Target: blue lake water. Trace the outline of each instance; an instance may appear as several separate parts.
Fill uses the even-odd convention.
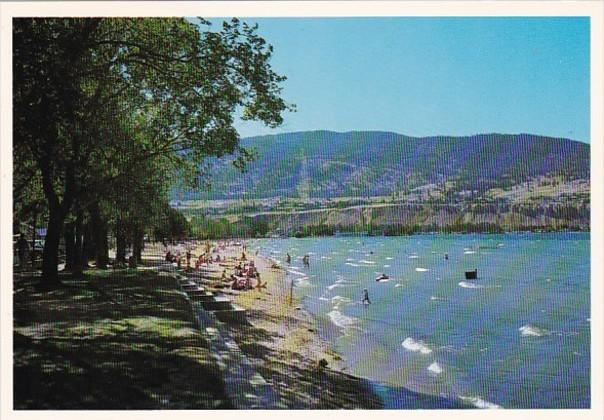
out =
[[[373,381],[387,408],[445,408],[452,401],[482,408],[584,408],[590,405],[590,239],[587,233],[550,233],[544,234],[462,235],[422,235],[402,237],[330,237],[295,239],[263,239],[250,242],[250,248],[278,261],[288,270],[287,281],[293,280],[295,292],[318,321],[324,335],[344,357],[350,372]],[[477,280],[465,280],[464,271],[478,269]],[[367,289],[371,304],[362,304],[363,289]],[[310,256],[310,267],[304,267],[301,260],[306,253]],[[435,399],[409,398],[413,394],[435,396]],[[384,272],[391,278],[378,282],[374,279]],[[292,256],[291,265],[285,263],[286,251]]]

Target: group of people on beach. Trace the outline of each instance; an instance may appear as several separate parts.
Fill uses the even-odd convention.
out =
[[[193,270],[191,266],[194,260],[194,270],[198,272],[202,266],[208,267],[213,263],[218,263],[221,267],[229,267],[228,261],[233,261],[237,264],[232,268],[232,273],[229,275],[226,268],[224,268],[220,277],[213,285],[219,288],[229,287],[234,290],[265,289],[267,284],[260,279],[260,274],[254,261],[246,255],[247,247],[245,243],[224,241],[213,244],[207,242],[201,246],[201,252],[198,256],[194,256],[190,250],[197,246],[197,243],[184,243],[186,251],[166,249],[165,257],[165,261],[171,263],[175,264],[178,269]],[[227,258],[224,253],[228,253],[227,247],[241,247],[242,251],[240,257],[232,256]],[[219,252],[223,252],[222,257]]]

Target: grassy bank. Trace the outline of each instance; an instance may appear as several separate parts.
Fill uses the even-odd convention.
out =
[[[16,276],[14,282],[14,409],[167,409],[182,408],[195,409],[230,408],[230,403],[226,397],[218,367],[211,357],[207,344],[197,328],[187,300],[176,290],[173,278],[148,271],[117,270],[113,271],[90,271],[80,278],[63,277],[64,288],[50,292],[39,292],[34,288],[37,278]]]

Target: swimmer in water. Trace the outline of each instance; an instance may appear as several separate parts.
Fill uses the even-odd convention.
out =
[[[371,304],[368,293],[368,289],[364,289],[363,292],[364,295],[362,303],[365,304]]]

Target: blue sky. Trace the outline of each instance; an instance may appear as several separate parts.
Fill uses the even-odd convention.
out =
[[[442,135],[468,135],[480,133],[528,133],[570,138],[590,142],[589,113],[589,19],[580,17],[540,18],[399,18],[297,18],[241,19],[259,24],[259,32],[275,49],[271,63],[276,71],[287,76],[283,93],[284,99],[297,105],[297,112],[285,114],[285,123],[274,131],[256,123],[236,123],[242,137],[262,134],[319,129],[340,131],[359,130],[382,130],[417,136]]]

